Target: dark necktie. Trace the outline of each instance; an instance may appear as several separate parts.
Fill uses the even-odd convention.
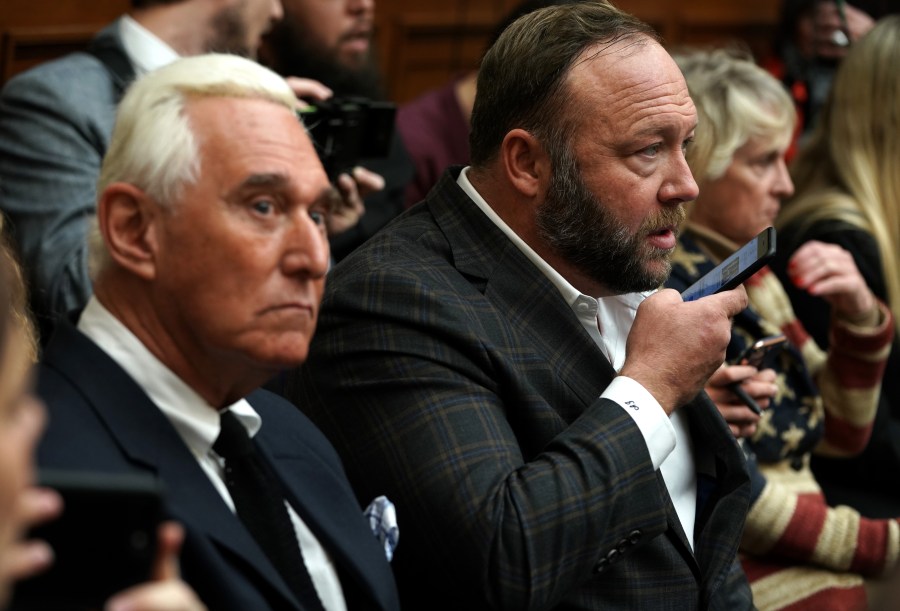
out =
[[[221,430],[213,448],[225,461],[224,480],[235,505],[236,513],[297,597],[304,609],[312,611],[324,611],[305,566],[295,531],[285,505],[285,498],[281,484],[269,466],[258,453],[245,428],[231,411],[225,411],[220,414]]]

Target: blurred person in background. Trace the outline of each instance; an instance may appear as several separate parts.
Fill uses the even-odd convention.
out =
[[[791,167],[796,192],[785,203],[776,222],[779,233],[778,251],[772,266],[787,291],[796,314],[815,341],[827,350],[835,341],[830,329],[836,312],[835,303],[825,299],[810,278],[815,266],[830,265],[819,256],[808,263],[801,262],[799,253],[809,250],[809,241],[839,246],[849,253],[871,291],[892,310],[895,323],[894,337],[871,439],[864,452],[850,461],[815,457],[811,465],[830,503],[851,505],[868,517],[892,517],[900,515],[900,343],[896,325],[900,309],[900,137],[900,16],[894,15],[882,18],[868,35],[853,45],[837,71],[833,87],[817,127]]]
[[[736,434],[742,437],[752,480],[751,505],[741,544],[742,562],[754,593],[754,604],[760,609],[864,609],[867,600],[863,577],[878,577],[900,563],[900,524],[895,520],[867,520],[848,507],[828,507],[808,463],[812,452],[841,457],[861,452],[868,442],[893,331],[891,311],[874,297],[847,252],[837,246],[818,243],[797,256],[798,265],[810,265],[808,281],[836,309],[829,328],[834,341],[827,354],[812,341],[790,307],[784,288],[767,267],[745,282],[751,305],[735,317],[728,357],[731,363],[750,343],[782,333],[789,339],[760,373],[748,365],[723,366],[705,387]],[[794,126],[795,113],[790,98],[781,85],[746,54],[719,50],[685,52],[676,56],[698,111],[698,128],[686,155],[701,193],[689,207],[688,217],[673,259],[673,272],[666,285],[683,291],[746,242],[774,223],[781,201],[794,192],[784,157]],[[728,386],[736,382],[766,410],[755,415]]]

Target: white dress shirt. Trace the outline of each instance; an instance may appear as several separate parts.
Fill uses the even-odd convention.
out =
[[[633,418],[645,440],[654,468],[660,470],[686,536],[692,547],[696,512],[697,490],[696,468],[691,437],[686,417],[677,409],[668,417],[656,399],[638,382],[628,377],[618,375],[600,396],[615,401]],[[581,293],[545,261],[504,222],[474,188],[467,176],[468,167],[463,169],[457,181],[459,185],[482,211],[553,284],[579,320],[588,334],[618,372],[624,364],[626,341],[640,303],[654,291],[596,298]]]
[[[234,505],[223,478],[223,460],[211,449],[220,431],[219,412],[152,354],[136,336],[106,309],[95,297],[91,297],[78,322],[77,328],[99,346],[137,383],[172,424],[228,507],[234,512]],[[337,572],[327,553],[293,508],[286,502],[307,569],[326,611],[346,611],[346,606]],[[260,417],[246,400],[242,399],[224,409],[231,410],[247,429],[250,436],[254,436],[263,426]]]
[[[151,71],[175,61],[179,56],[171,47],[128,15],[124,15],[119,22],[119,33],[123,46],[131,64],[135,71],[135,76],[139,77]]]

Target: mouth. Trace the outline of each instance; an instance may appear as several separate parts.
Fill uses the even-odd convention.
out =
[[[315,315],[315,308],[310,304],[303,302],[289,302],[287,303],[279,304],[265,308],[259,314],[299,314],[311,317]]]
[[[674,248],[676,244],[677,228],[673,225],[669,225],[651,231],[647,233],[647,238],[651,245],[662,250],[670,250]]]
[[[343,36],[341,41],[343,45],[355,51],[364,52],[369,50],[373,34],[373,29],[371,24],[363,24],[352,29]]]

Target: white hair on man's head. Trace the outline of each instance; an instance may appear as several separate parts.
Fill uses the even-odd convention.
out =
[[[181,187],[195,180],[199,167],[196,142],[184,109],[192,98],[221,97],[262,99],[294,109],[297,99],[283,78],[253,61],[238,56],[223,54],[207,54],[180,59],[140,78],[128,89],[119,106],[109,149],[104,159],[98,184],[98,194],[112,182],[127,182],[140,188],[162,205],[167,205],[177,198]]]
[[[101,195],[105,188],[114,182],[126,182],[139,188],[161,205],[168,206],[180,196],[181,188],[196,181],[200,167],[197,144],[185,110],[192,99],[215,97],[266,100],[294,111],[297,100],[291,88],[281,76],[249,59],[229,54],[204,54],[180,59],[141,77],[130,86],[119,105],[109,148],[104,158],[96,192]],[[91,238],[91,264],[92,276],[108,263],[105,246],[97,230]]]

